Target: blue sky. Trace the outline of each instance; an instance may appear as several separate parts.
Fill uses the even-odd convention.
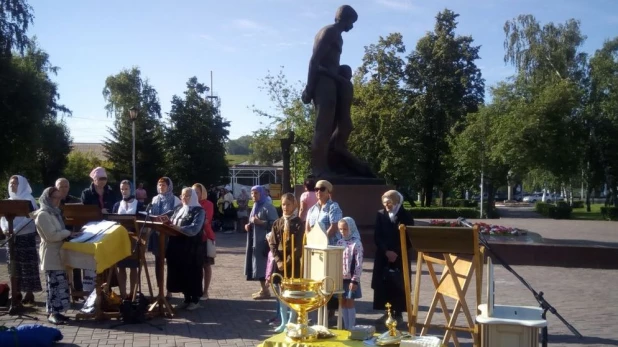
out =
[[[214,76],[213,91],[220,97],[222,115],[231,122],[230,138],[236,138],[258,129],[266,120],[253,114],[250,109],[253,104],[267,111],[271,105],[267,95],[259,90],[261,78],[283,67],[290,82],[304,81],[315,34],[322,26],[332,23],[336,9],[346,2],[327,0],[230,0],[226,1],[204,0],[128,0],[85,1],[81,0],[30,0],[35,16],[30,34],[37,36],[40,46],[48,52],[52,63],[61,69],[54,79],[58,84],[62,102],[73,111],[74,116],[66,119],[75,142],[102,142],[112,121],[105,113],[102,91],[106,77],[133,66],[138,66],[158,92],[163,111],[169,112],[172,95],[182,95],[188,78],[195,76],[209,85],[211,69]],[[436,13],[446,7],[460,14],[458,34],[471,35],[481,47],[479,63],[488,87],[510,75],[514,71],[503,63],[504,22],[520,14],[533,14],[542,22],[563,22],[570,18],[580,19],[583,33],[589,37],[583,49],[591,53],[602,45],[604,40],[618,35],[618,0],[456,0],[351,0],[346,3],[352,5],[360,15],[353,31],[344,34],[344,50],[341,61],[356,69],[361,62],[364,47],[393,32],[402,32],[408,53],[413,49],[418,39],[433,28]]]

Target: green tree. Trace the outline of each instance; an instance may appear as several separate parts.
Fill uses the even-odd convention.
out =
[[[48,54],[39,48],[35,40],[30,40],[24,55],[10,57],[6,69],[0,69],[0,75],[9,79],[0,81],[0,119],[4,125],[0,140],[3,149],[0,153],[0,160],[3,164],[0,174],[3,178],[20,171],[34,183],[41,182],[47,184],[56,179],[66,162],[64,158],[69,153],[71,138],[65,125],[57,119],[59,113],[70,115],[70,110],[57,102],[58,98],[57,86],[50,78],[59,69],[50,63]]]
[[[32,7],[24,0],[2,0],[0,3],[0,57],[8,57],[12,56],[12,49],[22,53],[29,47],[30,39],[27,35],[27,31],[30,24],[32,24],[34,17]],[[0,61],[0,64],[4,64],[4,61]]]
[[[590,145],[586,154],[589,171],[588,181],[589,193],[594,185],[599,183],[601,176],[611,190],[613,203],[618,208],[618,150],[618,139],[616,135],[618,131],[618,37],[605,42],[602,48],[596,51],[594,55],[590,60],[590,88],[587,113],[587,122],[590,139]],[[610,202],[608,197],[606,204]]]
[[[240,137],[237,139],[227,141],[226,148],[227,154],[234,155],[247,155],[251,154],[250,146],[253,140],[253,137],[249,135],[245,135]]]
[[[228,130],[230,123],[221,117],[218,105],[207,99],[206,95],[209,90],[204,84],[198,82],[197,77],[191,77],[187,83],[187,89],[184,94],[184,99],[177,96],[173,97],[171,110],[169,114],[170,123],[166,130],[167,158],[171,173],[179,186],[190,186],[198,181],[207,185],[214,184],[220,184],[228,182],[229,173],[225,155],[225,143],[229,134]]]
[[[434,187],[438,187],[445,191],[449,187],[444,160],[449,153],[448,139],[461,131],[456,126],[469,113],[476,112],[484,97],[484,80],[475,62],[479,57],[480,46],[475,46],[472,36],[456,36],[455,31],[458,24],[456,20],[459,15],[447,9],[437,14],[434,31],[428,33],[418,41],[416,48],[408,57],[405,69],[406,95],[406,110],[414,131],[409,135],[415,139],[418,164],[415,174],[422,178],[422,204],[430,206]]]
[[[291,172],[296,177],[292,180],[296,182],[302,181],[310,172],[310,149],[314,128],[315,116],[311,105],[304,105],[300,99],[302,89],[299,82],[294,85],[289,84],[282,67],[278,74],[274,75],[269,72],[267,76],[262,79],[261,91],[266,93],[273,105],[270,109],[264,110],[253,107],[252,111],[259,116],[265,118],[266,122],[265,127],[254,132],[251,146],[252,154],[252,159],[265,162],[274,162],[282,159],[280,139],[287,137],[289,131],[293,131],[295,135],[294,153],[295,157],[294,161],[295,165]]]
[[[538,182],[542,181],[543,188],[551,188],[552,180],[559,190],[566,190],[570,195],[574,178],[581,177],[586,134],[585,128],[584,93],[587,78],[586,69],[587,55],[580,50],[586,38],[580,31],[580,23],[572,18],[563,24],[550,23],[542,25],[531,15],[521,15],[505,23],[505,62],[513,65],[516,69],[516,74],[511,81],[504,84],[502,92],[498,97],[508,109],[500,130],[509,136],[495,146],[502,148],[509,164],[523,176],[527,176]]]
[[[107,171],[111,171],[113,168],[113,164],[108,161],[102,161],[93,153],[84,153],[76,151],[71,151],[67,157],[67,164],[63,171],[62,176],[68,179],[73,184],[85,184],[91,181],[86,174],[91,171],[95,167],[104,167]]]
[[[134,67],[130,69],[124,69],[120,73],[107,77],[103,91],[103,97],[107,103],[105,107],[109,116],[115,117],[114,127],[109,129],[110,137],[104,142],[105,154],[114,165],[111,174],[116,181],[132,178],[132,127],[129,110],[133,107],[138,107],[138,115],[135,121],[136,135],[136,181],[145,182],[145,188],[150,191],[150,195],[154,194],[157,180],[168,172],[165,165],[163,146],[163,127],[160,120],[161,116],[161,108],[156,90],[149,84],[148,80],[142,78],[140,68]]]

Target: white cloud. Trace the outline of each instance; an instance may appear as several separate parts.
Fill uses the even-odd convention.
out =
[[[233,25],[237,28],[245,30],[249,30],[264,31],[269,29],[269,28],[263,25],[252,20],[246,19],[237,19],[233,20]]]
[[[207,41],[213,41],[215,40],[213,36],[206,34],[200,34],[199,37],[200,38]]]

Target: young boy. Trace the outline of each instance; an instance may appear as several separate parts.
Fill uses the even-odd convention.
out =
[[[272,271],[288,278],[300,278],[302,274],[302,270],[300,266],[304,226],[300,218],[294,214],[297,204],[294,195],[290,193],[285,193],[281,199],[281,205],[283,216],[274,222],[272,228],[272,233],[269,244],[274,261],[274,265]],[[288,307],[283,303],[279,303],[280,307],[281,322],[280,326],[275,329],[275,333],[284,331],[287,324],[295,319],[294,314],[288,315]],[[284,240],[284,231],[289,231],[288,239]],[[284,242],[286,246],[286,256],[284,260],[283,247]],[[292,245],[292,234],[294,237],[294,245]],[[291,258],[294,253],[294,259]],[[276,280],[275,284],[278,284]]]

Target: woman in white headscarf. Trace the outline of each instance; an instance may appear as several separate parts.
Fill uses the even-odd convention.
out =
[[[405,295],[407,295],[403,286],[403,271],[410,271],[410,264],[403,265],[401,255],[402,248],[398,228],[400,224],[409,225],[414,225],[414,220],[409,212],[403,208],[404,197],[395,190],[389,190],[382,195],[382,203],[385,209],[379,210],[376,217],[374,237],[376,248],[371,286],[374,291],[373,310],[384,311],[385,304],[389,302],[392,306],[393,316],[399,320],[406,309]],[[403,247],[410,248],[409,244]]]
[[[205,212],[199,203],[196,192],[191,188],[183,188],[181,196],[182,205],[175,208],[170,220],[173,225],[184,236],[170,237],[166,255],[168,269],[167,274],[167,290],[172,293],[181,292],[184,296],[184,305],[187,310],[194,310],[201,307],[199,301],[203,293],[202,283],[203,275],[204,248],[202,244],[202,237]]]
[[[14,273],[16,288],[11,288],[13,295],[17,295],[21,302],[22,297],[21,291],[26,292],[22,302],[25,305],[34,305],[34,296],[33,292],[38,292],[42,291],[41,283],[39,275],[39,259],[36,247],[36,228],[31,218],[27,217],[16,217],[13,222],[14,242],[14,259],[11,259],[7,247],[7,265],[11,274],[11,262],[15,269]],[[36,201],[32,195],[32,190],[26,178],[18,175],[15,175],[10,177],[8,188],[9,200],[26,200],[30,201],[30,211],[32,212],[38,209]],[[6,235],[9,229],[8,222],[3,216],[0,222],[2,230]]]

